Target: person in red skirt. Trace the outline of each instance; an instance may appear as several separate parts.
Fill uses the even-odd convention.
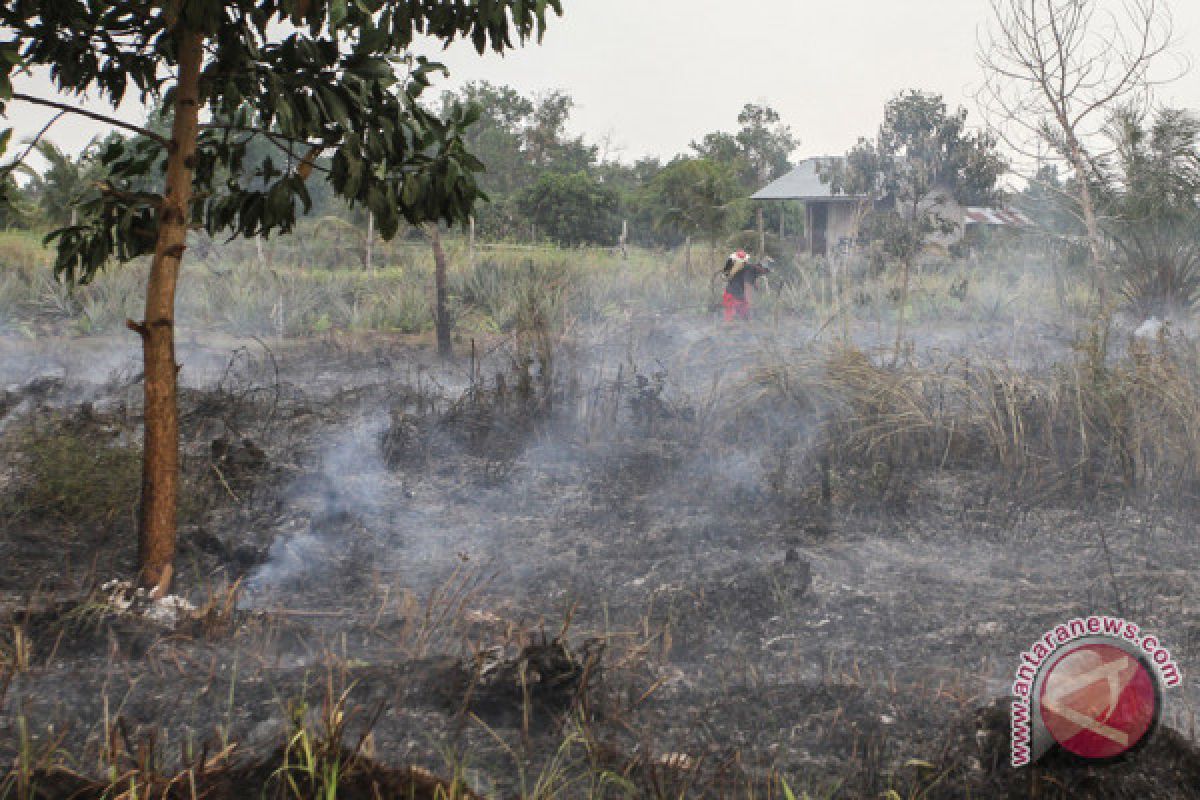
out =
[[[739,320],[746,320],[750,318],[749,288],[752,288],[757,279],[771,272],[765,265],[750,263],[747,254],[744,250],[738,250],[729,257],[722,271],[727,281],[722,301],[724,312],[724,318],[727,323]]]

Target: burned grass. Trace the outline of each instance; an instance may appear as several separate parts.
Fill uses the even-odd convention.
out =
[[[1188,796],[1197,754],[1169,730],[1133,764],[1100,774],[1051,761],[1034,778],[1009,772],[1002,720],[978,713],[1007,688],[1011,660],[1046,623],[1116,604],[1173,638],[1200,624],[1187,602],[1196,577],[1174,566],[1199,556],[1187,520],[1196,476],[1188,455],[1195,360],[1188,348],[1164,342],[1097,365],[1081,354],[1055,370],[1033,371],[953,358],[890,368],[861,350],[816,347],[757,358],[717,383],[688,363],[570,372],[511,357],[485,370],[473,363],[453,390],[447,372],[327,393],[289,389],[260,363],[267,384],[188,396],[185,451],[204,514],[183,530],[181,588],[198,608],[195,620],[168,629],[109,610],[89,614],[89,593],[55,591],[40,605],[14,603],[0,642],[0,750],[13,798],[34,784],[96,796],[230,796],[317,797],[337,778],[338,796],[641,797],[1027,797],[1032,779],[1043,796]],[[33,544],[5,545],[29,565]]]

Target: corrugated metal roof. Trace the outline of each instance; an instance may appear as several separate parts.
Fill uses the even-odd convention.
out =
[[[1025,227],[1033,226],[1033,221],[1027,216],[1018,210],[1007,208],[968,207],[965,211],[967,225],[979,225]]]
[[[833,194],[830,184],[823,182],[820,177],[820,170],[822,166],[842,160],[840,157],[815,157],[804,160],[792,171],[776,180],[753,195],[752,200],[783,200],[854,199],[849,196]]]

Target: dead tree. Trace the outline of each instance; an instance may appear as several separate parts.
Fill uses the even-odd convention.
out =
[[[1047,145],[1067,164],[1075,176],[1070,197],[1087,232],[1100,304],[1107,304],[1106,251],[1093,187],[1102,131],[1116,107],[1147,104],[1153,87],[1182,74],[1173,69],[1163,76],[1154,70],[1173,45],[1173,20],[1164,0],[991,0],[992,23],[981,39],[979,60],[986,76],[977,96],[998,136],[1014,151],[1031,162],[1041,159],[1038,148]]]

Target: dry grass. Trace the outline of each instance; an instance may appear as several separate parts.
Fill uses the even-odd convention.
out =
[[[28,425],[17,438],[15,445],[5,448],[12,464],[18,468],[18,480],[0,496],[0,517],[16,518],[39,517],[79,526],[108,526],[123,518],[132,519],[138,500],[141,471],[141,450],[112,436],[97,436],[96,431],[79,429],[72,420],[52,420]]]
[[[1078,344],[1073,360],[1042,373],[1032,373],[1001,363],[974,363],[962,357],[929,366],[884,367],[858,349],[846,346],[775,353],[774,361],[754,370],[746,385],[736,387],[739,425],[747,416],[767,425],[806,431],[807,463],[824,457],[835,467],[855,467],[880,476],[906,471],[969,468],[998,472],[1013,490],[1044,492],[1076,491],[1087,496],[1102,490],[1141,491],[1181,500],[1197,498],[1200,480],[1200,352],[1192,344],[1175,339],[1135,343],[1128,354],[1115,360],[1108,356],[1104,333],[1097,333]]]

